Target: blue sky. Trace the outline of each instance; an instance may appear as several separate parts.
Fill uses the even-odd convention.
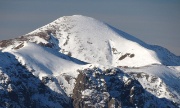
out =
[[[32,31],[33,30],[51,22],[58,18],[63,16],[79,14],[87,16],[92,17],[105,22],[136,37],[148,43],[162,46],[168,49],[177,55],[180,55],[180,0],[92,0],[88,1],[78,0],[37,0],[0,0],[0,40],[8,39],[17,37]]]

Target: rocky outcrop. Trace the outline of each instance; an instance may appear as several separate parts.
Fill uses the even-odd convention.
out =
[[[27,70],[25,66],[23,66],[19,63],[18,62],[13,55],[9,54],[3,55],[4,58],[1,58],[2,57],[1,55],[3,54],[0,53],[0,60],[4,60],[2,59],[13,61],[11,62],[6,64],[6,62],[3,63],[5,63],[5,67],[3,67],[3,70],[0,70],[0,107],[3,108],[53,108],[51,107],[58,108],[70,108],[72,107],[71,100],[66,94],[62,93],[58,93],[54,91],[47,86],[46,87],[46,82],[47,82],[53,79],[48,78],[44,78],[41,80],[33,75],[32,73]]]
[[[3,68],[0,72],[0,107],[5,108],[5,107],[10,108],[17,107],[17,108],[21,107],[26,108],[41,108],[39,107],[48,108],[53,108],[51,107],[58,108],[122,108],[126,107],[131,108],[137,107],[140,108],[163,107],[161,108],[167,107],[174,108],[178,107],[172,102],[164,98],[158,98],[147,91],[141,85],[137,80],[132,77],[143,78],[149,78],[149,76],[144,74],[140,74],[130,73],[131,76],[117,68],[105,69],[103,70],[99,68],[95,67],[90,69],[78,70],[79,74],[76,79],[76,80],[72,95],[66,94],[66,90],[62,86],[66,86],[57,81],[57,78],[52,76],[44,76],[41,80],[33,75],[32,72],[28,71],[25,66],[23,66],[16,60],[14,56],[8,53],[4,54],[0,53],[0,57],[5,57],[0,59],[2,62],[8,59],[12,62],[4,62]],[[51,85],[55,86],[54,84],[59,85],[61,91],[57,92],[51,88]],[[70,83],[72,78],[68,75],[62,75],[67,83]],[[156,82],[157,78],[152,78],[151,82]]]
[[[145,90],[138,81],[131,77],[130,76],[119,69],[115,68],[112,69],[102,70],[98,68],[94,68],[92,69],[87,69],[79,71],[80,73],[77,78],[75,87],[73,91],[73,106],[76,108],[122,108],[126,107],[128,108],[132,108],[139,107],[137,108],[152,107],[159,107],[157,106],[166,107],[176,107],[174,104],[169,101],[165,99],[159,99]]]

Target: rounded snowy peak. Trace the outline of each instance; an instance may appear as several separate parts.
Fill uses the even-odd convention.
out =
[[[176,56],[164,48],[157,46],[149,45],[138,39],[105,23],[90,17],[79,15],[74,15],[72,16],[67,16],[61,17],[51,23],[48,24],[25,35],[25,37],[33,37],[33,41],[43,44],[45,46],[50,46],[56,49],[60,52],[67,55],[87,63],[94,63],[103,65],[122,66],[136,67],[148,65],[153,64],[176,65],[180,65],[180,59]],[[34,37],[39,37],[36,40]]]

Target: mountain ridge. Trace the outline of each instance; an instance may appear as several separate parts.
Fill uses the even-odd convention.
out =
[[[92,18],[80,15],[74,15],[72,16],[64,16],[46,25],[18,38],[14,39],[0,41],[0,77],[2,80],[0,83],[0,95],[4,97],[7,101],[0,99],[3,104],[0,107],[7,107],[12,103],[18,107],[46,107],[85,107],[143,107],[178,107],[180,104],[180,88],[179,84],[180,80],[179,68],[180,64],[180,58],[163,47],[150,45],[126,33],[100,21]],[[24,80],[27,78],[34,79],[32,83],[29,79],[25,84],[16,82],[21,79]],[[21,92],[25,97],[18,94],[21,87],[29,89],[22,89],[28,93]],[[44,92],[40,94],[39,85],[43,86]],[[31,100],[29,106],[25,106],[26,99]],[[16,101],[13,99],[11,91],[18,100]],[[21,71],[29,75],[23,78],[22,72]],[[41,94],[45,95],[48,97],[44,100]],[[30,84],[36,82],[37,80],[36,87]],[[56,103],[56,106],[46,103]],[[121,99],[124,97],[128,98],[124,101]],[[6,82],[9,77],[12,81]],[[12,76],[11,74],[17,74],[16,76]],[[113,94],[118,94],[118,98]],[[34,88],[39,86],[33,90],[29,88]],[[54,95],[58,94],[59,98]],[[62,97],[62,101],[58,100]],[[113,88],[114,85],[117,88]],[[138,92],[139,89],[142,92]]]
[[[83,16],[75,15],[76,16],[66,17],[62,17],[56,20],[51,23],[33,31],[25,35],[25,36],[29,36],[31,35],[43,37],[43,35],[46,41],[49,39],[45,36],[48,34],[52,37],[54,37],[50,35],[55,35],[57,43],[56,42],[46,42],[42,41],[41,43],[50,45],[50,43],[56,43],[55,47],[59,48],[62,53],[68,53],[73,52],[70,54],[75,58],[77,58],[85,62],[93,63],[98,63],[103,64],[101,63],[107,62],[108,65],[113,65],[117,64],[121,66],[123,65],[126,66],[126,65],[130,66],[139,66],[152,64],[154,63],[168,65],[180,65],[178,64],[180,63],[175,61],[179,61],[179,57],[176,56],[170,52],[166,49],[162,48],[163,47],[149,45],[138,39],[122,31],[120,31],[110,26],[96,20],[95,19]],[[79,55],[82,57],[78,57],[77,53],[81,52],[85,54],[90,53],[94,53],[94,52],[90,50],[94,50],[97,52],[103,52],[103,53],[108,55],[112,54],[112,56],[107,57],[103,57],[102,60],[106,60],[100,63],[101,58],[96,55],[89,55],[85,56],[83,55]],[[127,61],[129,62],[138,61],[139,63],[145,61],[150,63],[133,65],[136,63],[127,63]],[[127,57],[132,53],[133,56],[132,59],[136,59],[136,56],[139,56],[137,60],[132,60]],[[121,48],[122,49],[114,48],[113,47],[113,43],[117,44],[118,43],[120,45],[115,45],[117,48],[117,46]],[[129,59],[127,60],[123,60],[119,61],[121,56],[127,56],[123,59]],[[116,51],[120,54],[113,54],[112,50],[118,50]],[[103,50],[104,46],[109,47],[109,49],[104,49]],[[142,49],[144,52],[143,54],[139,53]],[[76,33],[77,31],[81,31],[80,34]],[[121,46],[125,46],[124,50]],[[92,32],[88,35],[87,32]],[[98,45],[99,43],[103,45],[102,46]],[[90,56],[93,56],[97,58],[93,58]],[[145,59],[147,58],[151,58],[149,60]],[[92,59],[90,61],[86,60],[88,59]],[[89,25],[87,26],[82,27],[84,26],[83,25]],[[117,40],[119,40],[117,42],[113,42]],[[83,43],[79,42],[83,40]],[[136,49],[136,52],[132,51]],[[104,34],[102,32],[106,31]],[[96,48],[97,45],[99,49]],[[162,52],[166,54],[161,54]],[[172,58],[176,60],[171,60]],[[158,51],[158,50],[162,50],[163,51]],[[133,54],[133,53],[137,53],[138,54]],[[115,60],[112,59],[115,58]],[[112,38],[115,37],[114,39]],[[88,50],[86,51],[83,50]],[[142,57],[145,56],[144,58]],[[168,56],[173,56],[171,57]]]

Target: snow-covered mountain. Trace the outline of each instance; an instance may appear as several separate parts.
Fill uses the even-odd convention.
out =
[[[148,44],[126,33],[100,21],[89,17],[78,15],[62,17],[46,25],[18,38],[14,39],[0,41],[0,98],[0,107],[53,107],[76,108],[93,107],[98,108],[103,107],[107,108],[128,107],[138,107],[142,108],[151,107],[156,107],[160,108],[169,107],[180,107],[180,58],[162,47]]]

